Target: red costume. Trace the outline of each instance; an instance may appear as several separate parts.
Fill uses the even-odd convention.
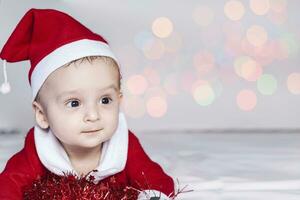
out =
[[[114,175],[117,181],[123,184],[129,185],[141,190],[151,189],[160,191],[167,195],[168,195],[174,192],[174,184],[172,178],[165,174],[161,167],[147,156],[142,147],[137,137],[132,132],[128,131],[128,154],[126,164],[124,170]],[[30,184],[39,177],[47,173],[47,169],[44,167],[39,159],[35,146],[34,137],[34,129],[32,128],[27,135],[24,148],[13,156],[8,162],[4,170],[0,176],[0,200],[21,200],[23,193],[22,188]],[[145,180],[145,179],[147,180],[147,185]]]

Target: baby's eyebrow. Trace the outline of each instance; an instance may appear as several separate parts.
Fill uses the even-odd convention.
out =
[[[98,90],[100,91],[104,91],[110,89],[114,89],[115,91],[119,91],[118,90],[114,84],[112,84],[110,85],[105,87],[101,89]]]
[[[65,96],[70,95],[74,95],[79,93],[79,90],[69,90],[71,91],[66,91],[61,93],[61,94],[58,95],[57,99],[60,99],[64,97]],[[100,89],[98,89],[99,92],[103,92],[107,90],[112,89],[117,92],[118,91],[117,87],[113,84],[109,85]]]

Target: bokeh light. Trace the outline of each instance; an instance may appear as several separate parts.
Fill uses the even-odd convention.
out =
[[[205,27],[209,25],[213,22],[214,18],[214,14],[213,10],[209,7],[204,5],[200,5],[195,8],[193,12],[193,18],[196,24],[200,25],[201,27]]]
[[[287,4],[286,0],[272,0],[271,2],[270,0],[270,4],[271,10],[272,10],[276,12],[284,12],[286,9]]]
[[[249,60],[246,61],[246,62],[242,64],[241,69],[241,76],[246,80],[251,81],[255,81],[260,77],[262,73],[262,69],[259,64],[255,61],[251,59]]]
[[[287,11],[285,10],[282,12],[277,12],[273,10],[270,11],[272,12],[269,12],[267,17],[272,23],[276,25],[280,25],[284,24],[287,19]]]
[[[269,20],[273,23],[277,25],[280,25],[284,23],[287,19],[287,4],[286,0],[274,0],[270,1],[270,11],[267,16]]]
[[[154,96],[147,100],[146,107],[147,111],[150,116],[155,118],[159,118],[165,115],[167,111],[167,107],[168,108],[166,99],[161,97],[162,96]]]
[[[265,29],[264,27],[257,25],[252,25],[247,31],[246,36],[251,45],[258,47],[256,46],[262,46],[268,39],[268,34]]]
[[[224,48],[227,55],[228,53],[228,55],[233,57],[236,56],[240,55],[242,51],[241,50],[240,43],[240,39],[236,38],[228,38],[225,42],[225,46]]]
[[[261,66],[266,66],[272,63],[276,57],[275,55],[276,49],[276,45],[275,41],[271,40],[268,40],[263,46],[254,48],[254,57],[257,62],[260,63]]]
[[[275,61],[276,60],[283,60],[288,58],[289,56],[287,48],[285,48],[285,47],[279,40],[275,40],[277,41],[274,41],[274,47],[273,52]]]
[[[160,75],[157,69],[153,67],[149,66],[148,66],[144,68],[143,73],[144,75],[147,79],[150,85],[153,86],[159,85],[161,81]]]
[[[292,73],[288,76],[287,83],[287,87],[290,93],[297,95],[299,95],[300,93],[300,73]]]
[[[231,1],[227,1],[224,7],[224,12],[226,17],[227,17],[231,20],[235,21],[239,20],[243,17],[245,13],[245,9],[243,4],[240,1],[236,0],[229,0]]]
[[[195,71],[189,70],[185,70],[187,71],[180,72],[181,76],[179,82],[180,80],[180,86],[183,90],[184,91],[190,93],[192,87],[194,83],[197,79],[197,75],[196,75]]]
[[[151,32],[149,31],[141,31],[137,33],[134,38],[134,43],[137,48],[141,50],[143,50],[147,43],[148,43],[152,44],[155,38]]]
[[[299,39],[296,38],[294,34],[289,33],[285,33],[280,37],[279,42],[282,49],[283,47],[283,51],[287,52],[288,56],[298,56],[299,46]]]
[[[254,58],[261,66],[265,66],[271,64],[274,60],[276,57],[276,52],[279,47],[278,46],[274,40],[268,40],[264,45],[257,47],[251,45],[247,39],[243,39],[241,42],[241,46],[243,53]]]
[[[236,58],[234,64],[236,74],[246,80],[251,81],[256,81],[261,75],[263,70],[262,69],[260,65],[255,60],[250,57],[246,56],[243,56]]]
[[[259,92],[264,95],[273,95],[277,88],[277,81],[275,77],[273,75],[269,74],[264,74],[258,79],[257,83],[257,87]]]
[[[251,90],[243,90],[239,92],[236,98],[237,104],[240,109],[244,111],[251,111],[256,107],[257,103],[257,98],[256,93]]]
[[[214,68],[214,64],[215,60],[213,55],[209,52],[205,51],[202,51],[198,53],[194,56],[193,63],[195,68],[196,68],[200,75],[204,75],[209,73]]]
[[[242,52],[241,47],[240,43],[241,44],[242,35],[241,30],[244,28],[242,28],[240,23],[237,23],[233,21],[226,21],[223,25],[222,30],[224,33],[225,38],[224,45],[224,50],[227,55],[232,56],[237,56],[241,54]]]
[[[156,39],[151,42],[146,43],[143,49],[143,50],[145,57],[151,60],[155,60],[159,59],[163,56],[165,51],[165,47],[162,41],[157,39]]]
[[[193,86],[192,93],[194,99],[199,105],[203,106],[207,106],[211,104],[212,104],[215,99],[215,93],[213,89],[210,84],[206,81],[202,80],[199,80],[195,82]]]
[[[139,74],[134,75],[130,76],[126,82],[126,85],[131,94],[136,95],[140,95],[144,93],[148,86],[148,83],[145,77]]]
[[[264,15],[268,13],[266,12],[268,12],[270,8],[270,4],[269,0],[250,0],[250,7],[253,12],[257,15]]]
[[[241,41],[240,45],[241,49],[241,50],[245,55],[252,56],[252,58],[255,54],[255,49],[256,47],[252,45],[246,37],[244,38],[242,38]]]
[[[172,32],[173,30],[173,24],[169,18],[165,17],[160,17],[156,19],[155,19],[153,23],[152,24],[152,30],[154,34],[155,35],[160,38],[165,38],[169,36]]]
[[[163,87],[161,86],[152,86],[154,87],[149,87],[146,91],[144,95],[145,100],[146,99],[149,99],[153,97],[160,97],[164,99],[166,99],[168,95],[167,94]]]
[[[125,113],[132,118],[138,118],[143,117],[146,111],[144,100],[141,97],[135,96],[126,95],[121,104],[123,108]]]

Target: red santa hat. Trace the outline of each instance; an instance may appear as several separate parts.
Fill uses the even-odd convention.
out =
[[[6,67],[6,62],[15,62],[27,60],[30,60],[31,66],[28,76],[32,91],[32,100],[34,100],[39,90],[48,76],[58,68],[71,61],[88,56],[105,56],[110,57],[117,61],[109,47],[107,41],[101,36],[94,33],[70,16],[62,12],[51,9],[30,9],[23,17],[16,27],[1,51],[0,57],[3,61],[4,81],[0,89],[3,94],[9,92],[10,88],[7,78]]]

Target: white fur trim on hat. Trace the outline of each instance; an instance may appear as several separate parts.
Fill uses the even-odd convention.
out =
[[[49,75],[57,69],[69,62],[83,57],[90,56],[107,56],[113,58],[117,62],[116,58],[110,49],[110,48],[106,43],[94,40],[84,39],[75,41],[62,46],[56,49],[41,60],[35,67],[32,73],[31,77],[32,97],[33,102],[39,90]]]

